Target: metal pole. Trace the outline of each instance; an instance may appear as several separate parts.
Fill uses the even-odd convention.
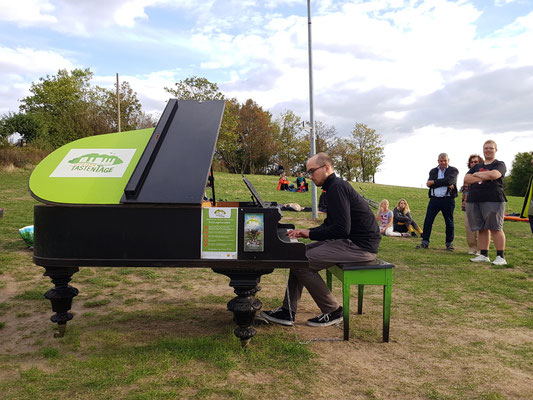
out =
[[[307,0],[308,22],[308,43],[309,65],[309,91],[310,113],[310,141],[311,147],[310,152],[311,156],[316,155],[315,138],[314,111],[313,96],[313,80],[312,53],[312,46],[311,23],[311,0]],[[313,181],[311,185],[312,203],[312,218],[318,218],[317,199],[317,188]]]
[[[118,132],[121,132],[121,123],[120,106],[119,87],[119,75],[120,74],[116,73],[116,88],[117,106],[118,126]]]

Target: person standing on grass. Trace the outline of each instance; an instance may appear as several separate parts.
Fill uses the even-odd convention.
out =
[[[332,160],[326,153],[317,153],[306,162],[307,174],[314,183],[325,190],[324,194],[327,198],[327,216],[322,225],[314,228],[289,230],[288,234],[289,238],[309,238],[315,241],[306,245],[306,256],[309,261],[309,266],[304,268],[291,268],[284,300],[282,307],[272,311],[262,311],[258,317],[270,322],[293,327],[296,312],[304,287],[306,288],[320,309],[322,313],[316,317],[308,320],[307,324],[314,327],[327,326],[340,322],[343,318],[343,309],[337,302],[318,272],[340,262],[375,262],[381,237],[376,219],[367,202],[354,189],[349,183],[335,175]]]
[[[429,173],[429,177],[426,184],[429,189],[428,195],[430,199],[428,204],[423,227],[422,239],[421,244],[415,247],[418,249],[427,249],[429,246],[430,237],[434,220],[438,213],[442,212],[445,221],[446,229],[446,239],[445,243],[447,251],[454,251],[453,243],[454,235],[454,221],[453,216],[455,205],[455,199],[457,196],[457,187],[456,187],[458,171],[455,167],[449,166],[449,159],[447,153],[441,153],[438,157],[438,167],[431,169]]]
[[[473,166],[465,176],[464,183],[471,185],[466,205],[466,211],[471,230],[479,232],[478,242],[481,254],[469,260],[473,262],[490,262],[488,255],[491,234],[497,254],[492,264],[497,265],[507,265],[504,254],[506,239],[503,229],[504,217],[506,202],[503,181],[506,171],[505,163],[496,159],[497,145],[493,140],[487,140],[483,146],[484,162]]]
[[[478,236],[478,231],[471,231],[466,211],[466,205],[468,194],[470,190],[470,185],[465,183],[461,189],[462,195],[462,210],[464,213],[464,221],[466,237],[467,243],[469,247],[468,255],[479,255]],[[483,158],[477,154],[473,154],[469,157],[467,165],[470,170],[473,166],[483,162]]]

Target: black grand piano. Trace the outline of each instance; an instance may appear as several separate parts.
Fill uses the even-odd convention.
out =
[[[230,284],[237,296],[228,303],[228,309],[233,312],[236,325],[235,334],[244,346],[256,332],[252,326],[256,312],[261,308],[261,302],[255,297],[262,274],[272,273],[273,269],[307,265],[304,244],[288,238],[286,231],[294,226],[279,223],[282,215],[276,203],[265,202],[243,175],[243,183],[250,189],[251,202],[216,202],[213,176],[211,166],[224,108],[224,101],[190,101],[170,99],[155,129],[100,135],[77,140],[54,151],[35,168],[29,183],[31,194],[43,204],[36,205],[34,211],[34,263],[45,268],[44,276],[49,276],[54,286],[44,296],[51,301],[54,314],[50,319],[59,325],[57,336],[64,336],[67,322],[74,317],[69,311],[78,289],[68,284],[80,267],[177,267],[184,268],[207,267],[230,278]],[[204,201],[206,185],[211,186],[211,201]]]

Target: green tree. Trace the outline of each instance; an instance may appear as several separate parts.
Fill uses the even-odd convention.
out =
[[[118,132],[117,111],[117,104],[116,83],[114,89],[101,88],[97,86],[91,93],[91,99],[90,103],[92,112],[90,114],[93,128],[97,133]],[[150,117],[143,113],[141,104],[137,97],[137,93],[131,88],[129,82],[125,81],[120,83],[119,90],[121,125],[121,131],[127,131],[154,126],[153,122]]]
[[[231,100],[226,100],[224,113],[219,133],[219,135],[216,147],[216,155],[230,171],[235,173],[240,172],[240,165],[239,152],[240,146],[238,130],[240,105],[236,99],[229,99]]]
[[[302,123],[301,118],[295,115],[293,111],[287,110],[279,116],[275,122],[277,126],[274,137],[275,137],[277,147],[276,162],[284,166],[286,173],[294,173],[305,161],[308,151],[302,153],[302,143],[305,138],[301,135]]]
[[[505,187],[506,193],[512,196],[524,196],[527,189],[527,186],[530,178],[533,174],[533,166],[532,162],[533,154],[532,152],[520,152],[522,153],[517,153],[512,163],[512,168],[509,176],[505,178]]]
[[[351,181],[355,178],[357,178],[357,170],[359,166],[359,160],[355,150],[354,145],[349,139],[337,138],[329,149],[329,154],[334,161],[335,170],[340,176],[349,181]]]
[[[48,140],[55,148],[73,140],[93,134],[89,126],[88,116],[90,107],[89,103],[90,81],[93,75],[89,69],[76,69],[70,72],[66,70],[59,70],[57,75],[49,76],[40,79],[38,83],[33,83],[30,89],[31,95],[21,100],[20,111],[34,115],[41,123],[47,132]]]
[[[46,130],[39,118],[32,114],[22,113],[9,113],[4,115],[0,120],[0,141],[5,140],[11,135],[18,132],[22,137],[22,138],[28,142],[33,142],[36,138],[41,137],[46,134]]]
[[[209,81],[202,77],[192,76],[175,83],[175,88],[164,87],[164,89],[178,99],[187,100],[224,100],[224,95],[219,90],[218,85]]]
[[[369,182],[371,177],[374,183],[375,181],[375,174],[380,164],[382,163],[384,154],[384,149],[381,137],[375,130],[367,127],[367,125],[360,123],[356,123],[352,132],[351,142],[354,146],[354,150],[358,158],[359,166],[357,176],[358,180],[365,182]]]

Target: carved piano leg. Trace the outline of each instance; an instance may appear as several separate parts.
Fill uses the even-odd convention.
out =
[[[56,313],[49,319],[53,322],[58,324],[58,333],[54,334],[54,337],[63,337],[66,329],[66,323],[73,318],[73,314],[67,312],[71,309],[73,296],[74,297],[78,295],[78,289],[69,285],[68,286],[73,274],[79,271],[78,267],[55,268],[51,267],[45,267],[46,271],[43,276],[50,276],[52,282],[55,286],[49,290],[44,295],[44,297],[50,300],[52,305],[52,310]]]
[[[227,306],[229,311],[233,312],[233,320],[238,326],[234,331],[235,336],[241,340],[242,348],[246,347],[256,332],[252,325],[254,321],[256,312],[261,309],[262,305],[261,301],[255,298],[255,294],[262,288],[258,285],[261,279],[261,275],[273,272],[273,269],[263,270],[240,270],[218,269],[213,269],[214,272],[224,274],[230,278],[230,286],[234,288],[234,292],[238,296],[228,302]]]

